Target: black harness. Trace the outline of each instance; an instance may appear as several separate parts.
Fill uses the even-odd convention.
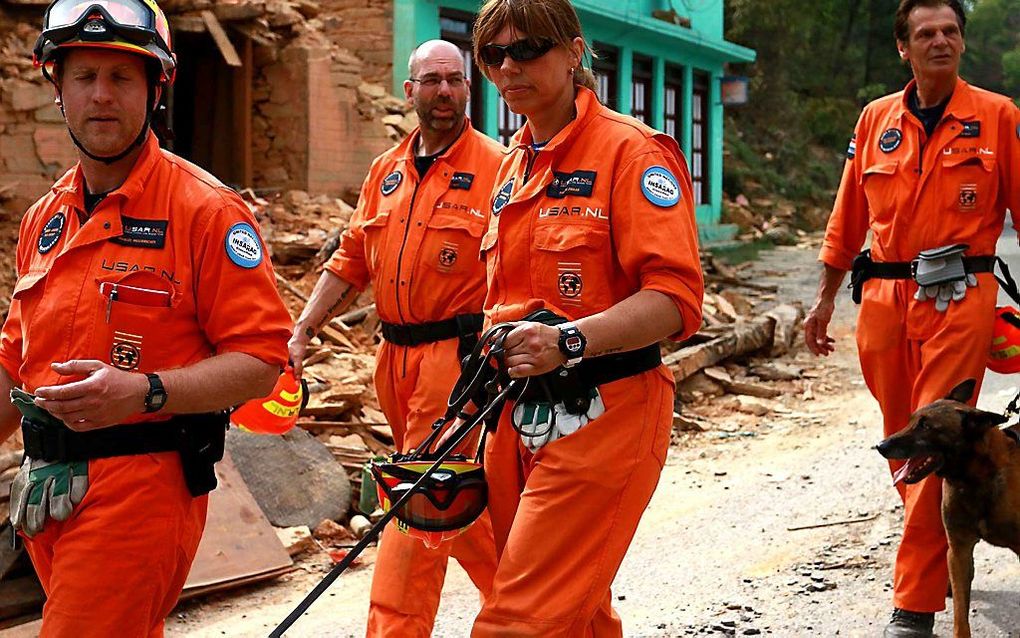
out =
[[[21,425],[25,455],[31,458],[51,462],[73,462],[94,459],[173,451],[180,453],[185,480],[191,494],[196,497],[211,492],[217,484],[213,465],[223,458],[225,433],[229,423],[227,412],[180,415],[163,421],[113,426],[85,432],[76,432],[61,424],[45,424],[23,417]]]

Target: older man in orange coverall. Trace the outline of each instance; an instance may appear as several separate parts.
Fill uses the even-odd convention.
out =
[[[88,4],[58,0],[50,7],[35,58],[51,79],[80,159],[23,217],[17,250],[17,280],[9,313],[0,336],[0,394],[6,397],[15,386],[36,395],[19,396],[26,458],[12,489],[11,521],[20,532],[47,596],[40,634],[45,637],[162,636],[164,620],[180,594],[205,525],[208,492],[216,485],[212,467],[224,448],[225,408],[268,393],[285,361],[290,318],[276,290],[273,273],[251,212],[237,195],[202,170],[160,148],[148,122],[176,68],[165,17],[152,0],[111,0],[94,13]],[[0,442],[17,429],[18,412],[9,400],[0,402]]]
[[[1010,99],[973,87],[957,76],[964,45],[965,14],[958,0],[902,0],[896,16],[896,39],[901,58],[909,63],[915,77],[904,90],[868,104],[858,122],[820,256],[824,269],[816,301],[805,322],[805,338],[810,351],[825,356],[834,349],[827,331],[837,290],[864,242],[867,231],[873,232],[869,264],[863,256],[854,272],[862,298],[856,334],[865,381],[882,408],[886,436],[904,428],[912,411],[947,394],[959,381],[971,377],[981,380],[991,341],[997,285],[989,268],[1008,208],[1016,224],[1020,203],[1020,113]],[[934,475],[910,485],[910,466],[895,478],[905,509],[905,529],[895,564],[893,616],[884,633],[889,638],[931,636],[935,612],[944,610],[948,576],[947,542],[940,515],[941,479]],[[910,263],[924,250],[964,244],[965,280],[922,288],[910,276]]]
[[[301,362],[309,340],[331,317],[344,310],[370,282],[374,286],[377,311],[383,322],[383,342],[378,353],[375,382],[380,404],[392,428],[398,451],[409,452],[431,432],[430,426],[443,412],[460,370],[458,353],[474,341],[482,324],[481,308],[485,295],[485,268],[478,255],[481,237],[486,228],[490,191],[504,148],[474,129],[464,115],[470,87],[460,49],[446,41],[429,41],[412,53],[404,92],[418,114],[420,125],[405,141],[376,159],[363,186],[357,210],[299,319],[289,346],[294,363]],[[458,559],[484,597],[490,592],[496,559],[489,516],[485,514],[460,537],[433,550],[391,526],[384,531],[373,577],[368,636],[430,637],[450,554]],[[465,450],[470,453],[478,438],[467,442]]]

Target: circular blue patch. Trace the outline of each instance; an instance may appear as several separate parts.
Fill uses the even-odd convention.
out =
[[[667,168],[660,166],[652,166],[644,171],[641,178],[641,190],[645,197],[653,204],[660,207],[670,207],[675,205],[680,201],[681,192],[677,180]]]
[[[501,187],[493,201],[492,206],[493,215],[498,215],[502,209],[508,202],[511,196],[513,190],[514,178],[511,178]]]
[[[902,131],[897,128],[890,128],[883,133],[879,140],[879,147],[882,152],[889,153],[897,149],[901,144],[903,137]]]
[[[395,191],[402,181],[402,173],[399,171],[394,171],[385,177],[381,184],[381,192],[385,197],[391,194]]]
[[[263,254],[262,245],[257,234],[252,226],[245,222],[239,222],[230,227],[225,239],[225,251],[232,262],[241,267],[250,269],[256,267],[261,263]]]
[[[40,233],[38,240],[38,253],[44,254],[50,251],[58,242],[64,229],[66,219],[63,212],[58,212],[51,217],[46,223]]]

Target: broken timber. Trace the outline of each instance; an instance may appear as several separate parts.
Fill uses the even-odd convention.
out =
[[[774,317],[759,317],[749,322],[732,324],[732,331],[709,341],[681,349],[663,358],[663,362],[672,368],[678,382],[702,369],[734,356],[750,353],[771,346],[774,338],[776,322]]]

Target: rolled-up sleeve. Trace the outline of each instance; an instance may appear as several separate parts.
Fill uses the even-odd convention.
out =
[[[855,151],[848,154],[832,212],[828,221],[818,261],[840,270],[850,270],[853,260],[860,251],[866,238],[868,229],[868,205],[861,178],[860,163]],[[867,129],[864,123],[866,114],[862,114],[851,142],[852,148],[867,141]]]
[[[690,175],[678,149],[673,152],[664,144],[649,142],[649,149],[628,160],[614,177],[612,196],[612,233],[617,259],[628,278],[639,283],[640,290],[653,290],[668,296],[677,307],[683,322],[683,329],[669,338],[681,340],[697,331],[701,326],[704,286],[699,254],[697,232]],[[665,190],[657,192],[649,189],[655,179],[665,179]]]

